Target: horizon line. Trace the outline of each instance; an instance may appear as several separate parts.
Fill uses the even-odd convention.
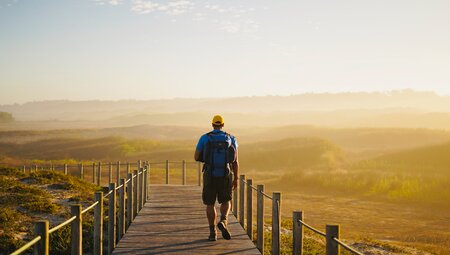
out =
[[[108,99],[43,99],[31,101],[9,103],[5,104],[0,104],[0,106],[12,106],[29,104],[33,103],[56,102],[113,102],[134,101],[138,102],[153,101],[186,100],[207,100],[218,99],[222,100],[231,99],[256,98],[273,97],[288,97],[308,95],[328,95],[351,94],[383,94],[387,95],[395,93],[426,93],[433,94],[439,97],[446,97],[450,96],[450,94],[444,93],[440,93],[436,91],[430,90],[419,90],[408,88],[403,89],[383,90],[368,90],[364,91],[360,90],[350,91],[312,91],[296,93],[286,94],[275,94],[257,95],[241,96],[243,95],[235,96],[213,97],[176,97],[140,99],[134,98]]]

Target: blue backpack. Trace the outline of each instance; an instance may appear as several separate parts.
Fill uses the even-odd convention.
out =
[[[205,171],[209,171],[212,176],[227,176],[230,172],[230,168],[229,164],[236,161],[236,149],[233,145],[231,137],[228,133],[215,133],[211,132],[207,133],[208,141],[203,152],[203,157],[205,165]]]

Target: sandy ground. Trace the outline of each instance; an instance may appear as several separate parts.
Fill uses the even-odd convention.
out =
[[[341,227],[341,235],[343,239],[355,240],[367,237],[384,241],[405,243],[413,247],[422,248],[444,254],[450,254],[450,214],[448,211],[430,210],[423,208],[415,208],[408,206],[391,203],[372,201],[366,201],[359,199],[325,196],[315,196],[299,194],[288,193],[283,194],[282,211],[282,216],[287,218],[292,216],[292,211],[296,210],[300,210],[304,211],[305,221],[324,231],[326,223],[331,224],[338,223]]]

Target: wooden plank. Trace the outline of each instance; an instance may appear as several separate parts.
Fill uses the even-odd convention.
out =
[[[139,213],[125,235],[118,244],[113,254],[229,254],[261,254],[250,240],[234,216],[230,212],[229,219],[229,228],[232,235],[232,240],[223,240],[218,229],[218,241],[208,241],[209,229],[205,213],[205,207],[202,203],[201,198],[201,187],[196,186],[176,185],[150,185],[150,199]]]

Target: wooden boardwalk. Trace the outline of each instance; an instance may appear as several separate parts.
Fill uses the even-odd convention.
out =
[[[197,186],[169,185],[150,185],[150,198],[133,222],[125,235],[118,244],[113,254],[261,254],[246,234],[236,219],[231,213],[229,216],[229,228],[232,235],[232,240],[226,240],[222,238],[218,229],[218,241],[208,241],[209,230],[205,212],[205,207],[201,201],[201,188]]]

